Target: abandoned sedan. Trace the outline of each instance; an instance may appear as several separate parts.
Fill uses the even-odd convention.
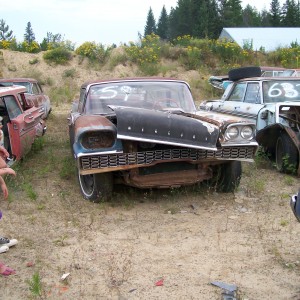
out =
[[[289,173],[298,173],[300,176],[300,166],[299,162],[300,152],[300,78],[294,77],[255,77],[235,80],[231,78],[232,82],[230,82],[220,100],[212,100],[205,101],[200,105],[200,109],[228,116],[236,116],[248,121],[252,121],[256,123],[256,139],[266,153],[275,160],[278,171]],[[241,75],[238,69],[234,69],[236,75]]]
[[[38,107],[44,110],[43,113],[42,118],[45,119],[47,118],[51,111],[51,106],[49,97],[44,93],[42,88],[38,81],[36,79],[30,78],[12,78],[8,79],[0,79],[0,85],[3,86],[8,86],[17,85],[24,86],[26,89],[26,94],[25,92],[26,97],[25,102],[24,100],[22,104],[23,106],[24,111],[25,110],[32,107]]]
[[[241,175],[241,161],[252,161],[258,145],[253,138],[254,132],[254,125],[248,122],[227,121],[210,119],[207,115],[201,115],[196,110],[189,86],[186,82],[173,79],[146,78],[90,82],[82,85],[79,100],[73,103],[72,109],[69,119],[70,140],[73,153],[77,163],[78,177],[81,191],[85,199],[96,201],[110,197],[114,185],[119,183],[141,188],[163,188],[194,184],[206,180],[215,180],[215,186],[219,191],[231,192],[238,186]]]
[[[25,100],[25,96],[26,88],[19,86],[14,86],[10,87],[0,87],[0,118],[1,122],[0,141],[0,145],[6,148],[10,155],[10,161],[7,163],[10,165],[19,160],[28,152],[29,152],[34,141],[38,137],[42,136],[45,132],[46,128],[44,120],[40,119],[44,111],[39,108],[33,107],[24,111],[21,105]]]

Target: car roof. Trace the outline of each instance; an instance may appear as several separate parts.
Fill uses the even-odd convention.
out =
[[[250,77],[241,79],[234,82],[239,82],[256,81],[279,81],[277,80],[288,81],[286,80],[299,81],[300,79],[300,77],[286,77],[280,76],[282,77]]]
[[[127,78],[123,78],[109,79],[106,80],[102,79],[89,81],[82,84],[81,88],[86,88],[86,87],[94,84],[98,84],[114,82],[118,82],[135,81],[147,81],[151,82],[151,81],[174,82],[181,82],[186,84],[189,86],[187,82],[183,80],[173,78],[159,77],[132,77]]]
[[[32,78],[2,78],[1,80],[0,78],[0,82],[26,82],[36,83],[37,81],[36,79]]]
[[[20,93],[24,93],[26,92],[26,88],[21,86],[11,86],[7,87],[0,87],[0,97],[6,96],[8,95]]]

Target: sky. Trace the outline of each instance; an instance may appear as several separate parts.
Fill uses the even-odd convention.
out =
[[[47,32],[54,34],[61,34],[64,40],[69,40],[74,43],[77,48],[85,41],[100,43],[106,45],[126,43],[130,41],[134,42],[138,40],[138,32],[143,35],[149,9],[151,6],[154,16],[157,22],[164,4],[169,14],[171,7],[176,7],[178,0],[43,0],[15,0],[11,2],[7,0],[0,0],[0,19],[3,19],[12,31],[18,42],[23,42],[26,25],[30,21],[37,42],[41,43],[43,39],[47,36]],[[242,0],[242,6],[244,7],[248,4],[260,11],[265,8],[269,11],[271,0]],[[282,5],[284,0],[280,0]]]

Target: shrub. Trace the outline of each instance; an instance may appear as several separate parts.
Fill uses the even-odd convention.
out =
[[[1,40],[0,43],[0,49],[9,49],[11,44],[11,42],[6,40]]]
[[[58,47],[60,48],[54,48],[56,49],[46,51],[46,52],[43,56],[44,60],[48,63],[60,64],[63,65],[68,63],[72,58],[72,52],[63,47]]]
[[[63,78],[69,77],[73,79],[76,75],[76,71],[77,72],[75,68],[71,68],[73,69],[68,69],[64,71],[62,77],[65,77]]]
[[[158,36],[154,34],[150,34],[152,35],[148,35],[143,39],[141,40],[140,44],[135,44],[131,41],[129,46],[125,46],[125,50],[131,61],[136,63],[141,66],[143,65],[147,65],[151,63],[156,64],[160,60],[161,54],[160,49],[161,51],[161,44],[159,36]]]
[[[100,63],[104,63],[111,49],[112,48],[107,48],[103,45],[101,44],[97,44],[94,42],[86,42],[81,45],[75,50],[75,53],[81,56],[86,57],[92,61],[96,61]]]
[[[179,36],[176,38],[172,40],[172,44],[174,45],[178,45],[184,47],[190,46],[191,45],[191,41],[193,38],[189,35],[182,35],[184,36]]]
[[[294,45],[293,47],[289,48],[279,48],[275,51],[270,53],[268,57],[268,62],[278,65],[279,64],[286,68],[298,68],[299,66],[300,51],[300,47]]]
[[[201,51],[199,48],[195,47],[188,46],[185,52],[184,51],[184,55],[181,56],[181,63],[186,66],[187,69],[190,70],[194,69],[194,70],[201,66]]]
[[[240,46],[236,43],[230,41],[224,40],[216,40],[212,45],[212,52],[217,55],[218,58],[224,63],[229,63],[234,64],[232,63],[240,64],[244,63],[249,60],[249,51],[240,48]]]
[[[35,59],[29,60],[29,64],[32,65],[36,64],[40,61],[39,60],[38,58],[33,58]]]
[[[38,43],[34,41],[30,43],[26,42],[28,41],[23,41],[20,46],[20,51],[24,52],[33,53],[37,53],[41,51],[40,47]]]

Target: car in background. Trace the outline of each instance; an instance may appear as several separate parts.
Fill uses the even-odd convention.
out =
[[[35,139],[42,136],[46,130],[45,121],[41,118],[44,111],[36,107],[32,107],[24,110],[21,104],[25,101],[25,96],[26,88],[21,86],[11,86],[7,87],[0,87],[0,107],[1,133],[2,138],[1,141],[1,145],[4,146],[9,153],[11,158],[8,164],[10,165],[24,157],[30,150]]]
[[[36,79],[30,78],[11,78],[7,79],[0,79],[0,86],[5,86],[20,85],[25,87],[26,89],[26,101],[23,102],[23,109],[25,110],[34,106],[42,108],[44,110],[43,113],[42,118],[45,119],[47,118],[51,111],[51,105],[49,97],[44,93],[42,88],[38,81]]]
[[[259,75],[260,69],[256,67],[248,68],[234,69],[229,72],[229,78],[231,81],[228,85],[221,99],[205,101],[200,105],[200,109],[221,114],[224,116],[236,116],[248,121],[252,121],[256,123],[256,139],[268,155],[275,160],[276,164],[278,170],[286,173],[296,173],[300,176],[299,156],[300,158],[300,78],[294,77],[251,77],[251,74]]]
[[[79,183],[82,195],[86,199],[97,202],[111,197],[114,184],[123,184],[139,188],[169,188],[195,184],[206,180],[220,192],[233,192],[240,182],[241,172],[241,161],[253,161],[258,145],[254,138],[254,124],[244,121],[220,119],[213,119],[210,113],[197,111],[191,93],[189,85],[184,81],[174,79],[158,78],[131,78],[88,82],[81,86],[80,99],[74,102],[68,121],[71,147],[76,163]]]
[[[300,77],[300,69],[289,69],[278,67],[246,67],[244,68],[239,68],[242,69],[243,77],[243,78],[248,76],[243,73],[247,72],[248,73],[250,69],[251,75],[253,77]],[[225,90],[229,83],[233,82],[232,81],[229,77],[229,75],[223,75],[219,76],[210,76],[208,80],[211,85],[216,88],[221,90]],[[252,72],[256,69],[258,73],[253,74]]]
[[[262,71],[261,77],[300,77],[300,69],[291,69],[272,67],[261,67]]]
[[[299,188],[298,194],[296,194],[292,195],[290,202],[290,205],[293,212],[295,216],[299,223],[300,221],[300,190]]]

